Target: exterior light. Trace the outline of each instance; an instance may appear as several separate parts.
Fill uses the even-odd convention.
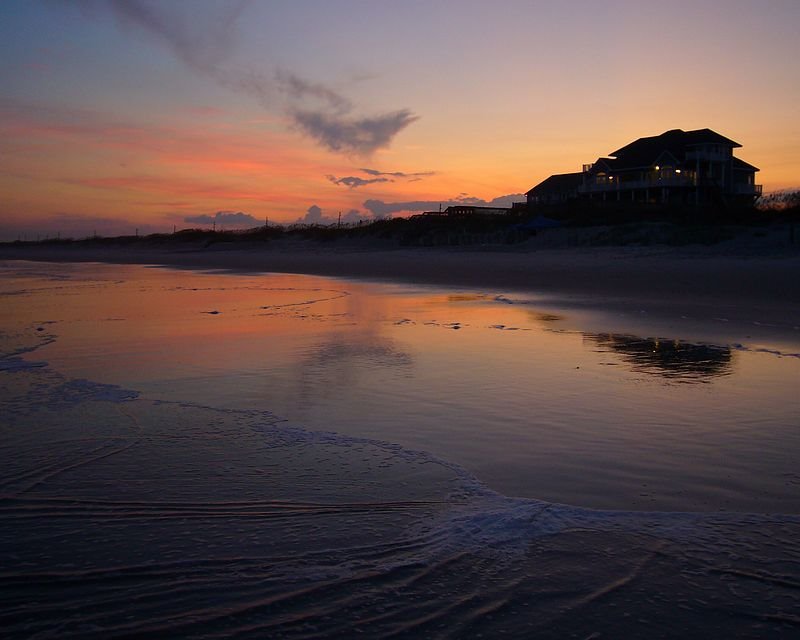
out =
[[[660,166],[658,165],[656,165],[655,168],[656,171],[660,170]]]
[[[680,174],[681,172],[681,170],[680,169],[676,169],[675,172],[676,174]]]

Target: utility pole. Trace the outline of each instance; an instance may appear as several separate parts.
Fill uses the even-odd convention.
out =
[[[338,215],[338,219],[337,228],[341,229],[341,211],[339,211]]]

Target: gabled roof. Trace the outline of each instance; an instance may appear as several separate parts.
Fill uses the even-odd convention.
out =
[[[668,150],[663,150],[654,160],[660,164],[670,166],[670,163],[681,163],[681,158],[675,156],[672,152]]]
[[[736,157],[733,157],[733,163],[732,168],[735,170],[755,171],[760,171],[760,169]]]
[[[561,193],[576,190],[583,182],[583,172],[577,172],[575,173],[569,173],[552,175],[526,192],[526,196],[531,194],[538,195],[548,193]]]
[[[687,148],[704,144],[714,144],[727,146],[733,148],[741,147],[741,145],[707,128],[698,130],[686,131],[679,129],[670,130],[657,136],[641,138],[609,154],[618,160],[619,165],[629,168],[650,166],[662,152],[669,151],[675,158],[680,159],[685,157]]]
[[[600,157],[592,164],[588,172],[594,174],[602,170],[613,171],[617,162],[617,160],[613,158],[604,157]]]

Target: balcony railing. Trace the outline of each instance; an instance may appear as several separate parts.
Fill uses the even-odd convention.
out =
[[[599,183],[593,182],[588,182],[578,187],[580,193],[611,192],[621,190],[642,189],[668,187],[690,187],[695,185],[693,178],[689,176],[677,175],[664,177],[631,181],[622,181],[616,180]]]
[[[578,187],[578,193],[611,193],[619,191],[624,191],[646,189],[655,189],[673,187],[692,188],[697,186],[693,177],[689,176],[675,175],[674,176],[632,181],[622,181],[616,180],[599,183],[591,182]],[[762,192],[762,185],[737,183],[725,190],[729,193],[740,195],[752,195],[759,196]],[[701,179],[700,186],[722,188],[721,184],[715,180]]]
[[[732,190],[734,194],[741,195],[749,195],[762,196],[762,185],[756,184],[734,184]]]

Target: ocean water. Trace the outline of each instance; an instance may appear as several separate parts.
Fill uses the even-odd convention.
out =
[[[0,264],[0,452],[0,629],[11,638],[234,637],[577,637],[800,637],[800,472],[796,471],[800,439],[800,342],[792,332],[728,326],[724,318],[648,317],[643,309],[609,311],[530,295],[350,281],[295,275],[206,273],[143,267],[9,262]]]

